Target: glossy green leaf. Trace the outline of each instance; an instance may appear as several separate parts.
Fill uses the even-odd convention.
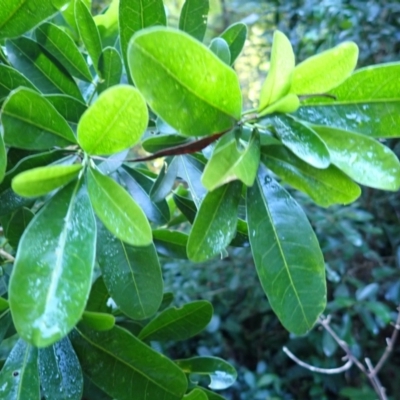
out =
[[[112,312],[112,308],[108,305],[108,303],[110,296],[104,282],[102,276],[99,276],[93,284],[90,293],[89,298],[86,305],[86,310],[89,311],[108,313]]]
[[[83,103],[77,99],[67,95],[55,94],[51,95],[45,95],[46,100],[48,100],[51,104],[63,117],[69,124],[75,127],[78,123],[83,113],[87,110],[87,106]]]
[[[62,16],[72,29],[71,32],[75,37],[78,37],[78,29],[76,25],[75,14],[75,1],[71,0],[67,7],[63,7],[61,11]],[[92,0],[83,0],[83,1],[90,10],[91,6]]]
[[[0,198],[0,205],[1,203],[0,212],[0,217],[4,216],[13,212],[21,207],[28,205],[33,202],[31,199],[22,197],[17,195],[10,187],[1,193]]]
[[[103,226],[99,226],[98,233],[97,260],[102,271],[104,282],[110,295],[115,302],[124,314],[135,320],[141,320],[150,317],[155,314],[159,307],[162,300],[163,282],[159,261],[153,244],[143,247],[135,247],[127,245],[115,237]]]
[[[51,0],[25,0],[21,2],[13,1],[7,1],[3,2],[0,11],[0,39],[9,38],[20,36],[51,16],[57,12],[68,0],[59,0],[55,1]]]
[[[36,89],[33,84],[22,74],[15,69],[9,66],[0,63],[0,101],[7,97],[12,90],[16,89],[21,86],[23,86],[33,90],[37,90]]]
[[[148,117],[148,111],[144,100],[138,90],[131,86],[125,85],[119,85],[108,89],[100,95],[96,101],[83,115],[78,125],[78,141],[82,148],[89,154],[107,155],[119,152],[132,146],[137,143],[147,127]]]
[[[7,145],[14,147],[35,150],[44,150],[55,146],[64,147],[76,142],[73,132],[65,120],[48,101],[40,94],[30,89],[24,88],[19,88],[11,93],[3,105],[1,116],[4,132],[4,140]],[[42,111],[40,113],[36,112],[38,108]]]
[[[210,302],[202,300],[189,303],[180,308],[172,308],[164,310],[146,325],[141,331],[138,337],[139,339],[149,341],[167,341],[171,340],[176,341],[185,340],[198,334],[208,325],[211,320],[213,313],[213,308]]]
[[[68,338],[66,337],[50,346],[39,350],[39,364],[40,382],[43,393],[46,399],[51,400],[55,399],[60,400],[81,400],[83,388],[83,377],[79,361]]]
[[[331,161],[339,168],[354,180],[363,185],[379,189],[397,191],[400,187],[400,163],[396,155],[387,147],[383,145],[376,140],[360,134],[327,127],[315,127],[316,131],[324,141],[328,147],[331,157]]]
[[[284,113],[290,113],[294,112],[298,110],[300,106],[300,101],[298,96],[294,94],[290,93],[288,94],[262,110],[258,115],[259,117],[277,112]]]
[[[227,388],[234,384],[237,377],[237,373],[234,367],[227,362],[220,358],[204,356],[202,357],[195,357],[187,359],[176,360],[176,364],[187,374],[193,373],[201,375],[205,375],[209,376],[210,380],[209,388],[216,390],[222,390]]]
[[[92,209],[84,186],[79,182],[70,184],[57,193],[36,215],[29,225],[21,239],[11,277],[9,291],[9,300],[15,326],[21,337],[38,347],[45,347],[64,337],[75,325],[81,317],[90,289],[95,256],[96,227]]]
[[[2,312],[6,310],[9,308],[9,304],[7,300],[2,297],[0,297],[0,313],[4,313]]]
[[[190,198],[190,194],[188,190],[180,186],[177,191],[173,195],[173,199],[176,205],[184,216],[186,217],[189,222],[193,224],[197,211],[196,203]]]
[[[142,143],[141,143],[143,147],[147,152],[151,153],[168,148],[185,144],[189,143],[190,139],[186,137],[178,135],[168,134],[163,134],[144,139]]]
[[[189,136],[202,136],[230,130],[241,115],[242,99],[237,75],[230,67],[226,65],[206,47],[187,34],[170,28],[156,27],[137,32],[130,42],[128,53],[129,64],[132,77],[135,84],[143,95],[150,106],[159,116],[180,133]],[[141,67],[146,64],[146,68]]]
[[[121,58],[118,52],[115,48],[111,47],[106,47],[103,51],[100,57],[98,69],[102,78],[97,88],[99,93],[104,91],[110,87],[116,85],[120,83],[122,74],[123,66]]]
[[[99,74],[98,64],[102,51],[102,45],[99,33],[95,22],[94,21],[89,9],[86,5],[84,1],[80,0],[74,0],[74,10],[76,25],[78,29],[80,37],[91,59],[94,68]]]
[[[334,204],[348,204],[354,201],[361,195],[361,188],[356,184],[345,174],[336,167],[332,165],[325,169],[317,169],[304,162],[282,146],[268,146],[263,149],[263,161],[268,168],[286,182],[295,188],[306,193],[312,198],[314,202],[323,207],[328,207]]]
[[[344,42],[333,48],[311,57],[296,66],[293,72],[292,83],[290,90],[291,92],[299,95],[304,94],[325,93],[342,83],[350,76],[356,66],[358,57],[358,46],[353,42]]]
[[[198,388],[194,388],[190,393],[186,394],[183,398],[185,400],[208,400],[208,396],[201,390]]]
[[[3,138],[2,134],[0,132],[0,184],[3,180],[5,175],[7,164],[7,155]]]
[[[249,236],[254,260],[259,278],[272,308],[285,328],[296,334],[303,334],[312,328],[318,317],[324,309],[326,304],[326,289],[324,260],[316,237],[302,209],[284,189],[269,177],[264,167],[261,167],[255,185],[247,190],[247,214],[249,229]]]
[[[229,46],[228,44],[223,38],[217,37],[212,40],[210,44],[210,50],[222,61],[226,64],[229,65],[231,64],[230,60],[231,58]]]
[[[188,235],[182,232],[165,229],[158,229],[153,231],[153,240],[158,253],[166,257],[176,258],[181,259],[187,259],[186,248],[187,247]]]
[[[165,25],[167,24],[165,11],[163,1],[161,0],[119,0],[119,24],[121,48],[126,71],[129,71],[130,66],[128,66],[128,45],[131,38],[135,33],[145,28],[157,25]]]
[[[99,331],[106,331],[112,329],[115,324],[115,317],[108,313],[94,312],[88,311],[84,311],[82,316],[81,323],[92,329]]]
[[[272,117],[271,121],[275,129],[277,135],[283,144],[302,160],[316,168],[327,168],[330,163],[330,154],[326,145],[325,144],[314,130],[300,121],[289,116]]]
[[[195,38],[201,42],[203,41],[207,26],[207,20],[209,9],[209,0],[186,0],[182,8],[179,21],[179,29],[187,33]]]
[[[6,237],[10,245],[15,249],[18,247],[18,244],[21,237],[29,223],[32,219],[34,215],[28,208],[22,207],[15,212],[11,217],[8,223],[6,231]]]
[[[23,74],[28,79],[43,93],[63,93],[82,100],[82,95],[76,83],[61,64],[47,53],[37,42],[25,37],[21,37],[16,39],[6,41],[6,46],[8,58],[13,67]]]
[[[15,177],[12,181],[12,188],[18,195],[26,197],[36,197],[41,196],[50,192],[53,190],[65,185],[77,177],[82,168],[82,164],[75,164],[66,166],[62,165],[40,167],[23,172]]]
[[[165,163],[151,189],[150,194],[151,199],[155,202],[159,202],[165,199],[172,189],[175,183],[178,171],[179,165],[179,158],[175,157],[167,164]]]
[[[9,355],[0,373],[0,396],[2,400],[40,400],[40,390],[38,368],[37,362],[38,356],[38,349],[28,344],[21,339],[19,339]]]
[[[232,65],[240,54],[245,44],[247,36],[247,25],[241,22],[237,22],[226,29],[220,36],[228,43],[230,51],[231,65]]]
[[[202,202],[192,227],[187,244],[187,254],[190,261],[199,262],[207,260],[221,253],[229,244],[233,238],[236,232],[236,228],[239,202],[240,201],[242,184],[237,181],[233,181],[208,193]]]
[[[44,23],[36,29],[35,34],[38,43],[42,46],[60,62],[71,75],[79,79],[91,82],[92,78],[89,68],[83,56],[71,36],[62,29],[56,25],[51,23]]]
[[[249,143],[238,142],[234,134],[227,134],[221,139],[215,148],[211,158],[207,164],[201,179],[202,183],[207,190],[211,191],[220,186],[228,182],[235,180],[239,180],[248,186],[252,185],[256,176],[260,157],[260,140],[258,132],[255,130],[251,138]]]
[[[269,72],[261,90],[258,111],[260,113],[264,109],[287,95],[290,89],[292,81],[292,76],[295,65],[295,58],[291,43],[287,37],[280,31],[275,31],[273,39]]]
[[[148,346],[122,328],[116,326],[109,331],[102,332],[92,331],[81,326],[71,334],[72,342],[80,360],[83,369],[92,381],[103,390],[114,398],[142,400],[148,399],[181,400],[187,388],[187,380],[182,371],[171,361],[166,357]]]
[[[89,196],[93,207],[97,215],[104,224],[116,237],[125,242],[134,246],[146,246],[150,244],[152,240],[150,224],[142,210],[127,192],[117,183],[112,179],[104,175],[92,168],[90,168],[87,176]]]

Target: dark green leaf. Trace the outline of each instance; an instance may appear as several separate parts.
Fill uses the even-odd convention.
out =
[[[7,311],[1,313],[0,318],[0,343],[2,342],[8,330],[12,323],[11,313],[10,313],[8,309]],[[8,301],[7,303],[7,308],[8,306]]]
[[[115,317],[109,313],[105,313],[88,311],[84,311],[82,316],[81,323],[92,329],[99,331],[106,331],[112,329],[115,324]]]
[[[59,27],[51,23],[44,23],[36,29],[35,34],[38,43],[42,46],[59,61],[72,76],[90,82],[93,80],[88,66],[83,56],[79,50],[71,36]]]
[[[207,260],[221,253],[229,244],[235,235],[238,212],[238,207],[241,195],[242,183],[235,181],[227,184],[207,194],[203,201],[197,214],[190,233],[187,245],[187,252],[188,258],[192,261],[199,262]]]
[[[119,239],[134,246],[146,246],[150,244],[152,240],[150,224],[142,210],[127,192],[117,183],[112,179],[104,175],[90,167],[87,177],[89,196],[95,212],[107,228]]]
[[[9,304],[7,300],[2,297],[0,297],[0,313],[2,313],[9,308]]]
[[[171,292],[165,292],[163,295],[162,303],[161,304],[158,311],[160,312],[164,310],[168,307],[170,306],[174,299],[174,294]]]
[[[170,28],[156,27],[137,32],[130,42],[128,53],[129,64],[132,77],[135,84],[141,92],[150,106],[159,116],[180,133],[189,136],[201,136],[210,135],[231,129],[241,115],[242,99],[237,75],[234,71],[215,56],[209,49],[187,34]]]
[[[11,91],[18,88],[22,86],[29,88],[33,90],[37,90],[31,82],[22,74],[15,69],[4,64],[0,64],[0,101],[7,97]]]
[[[182,232],[177,231],[173,231],[165,229],[158,229],[153,231],[153,240],[156,247],[158,253],[166,257],[169,257],[181,259],[187,259],[186,248],[187,247],[188,235]]]
[[[179,21],[179,29],[184,31],[198,40],[202,42],[206,31],[207,25],[207,18],[209,10],[209,0],[186,0],[182,8]]]
[[[198,388],[200,390],[207,395],[208,400],[226,400],[225,398],[221,396],[214,392],[212,392],[204,388],[200,387]]]
[[[98,67],[100,75],[102,78],[97,88],[98,92],[102,92],[108,88],[115,85],[119,84],[121,80],[123,66],[121,58],[118,52],[115,48],[111,47],[106,47],[103,51],[100,57]]]
[[[175,183],[178,171],[179,165],[179,158],[175,157],[168,164],[164,163],[163,167],[160,172],[150,192],[150,196],[153,202],[158,202],[164,200],[171,191]]]
[[[180,186],[177,191],[173,194],[173,198],[175,203],[179,209],[189,222],[193,224],[197,211],[196,205],[193,200],[189,198],[190,194],[188,190]]]
[[[77,357],[68,338],[66,337],[50,346],[39,351],[39,367],[41,388],[46,399],[51,400],[81,400],[83,387],[83,378],[81,368]]]
[[[323,257],[315,235],[303,211],[284,189],[268,176],[264,167],[261,167],[255,185],[247,190],[247,213],[249,228],[249,237],[255,264],[263,288],[269,300],[271,306],[286,329],[296,334],[303,334],[310,330],[325,307],[326,297],[325,267]]]
[[[2,134],[0,132],[0,184],[3,180],[5,175],[7,164],[7,155],[3,138]]]
[[[63,93],[82,100],[82,95],[76,83],[61,64],[48,54],[39,44],[32,40],[25,37],[6,41],[6,46],[8,57],[12,65],[28,79],[43,93]]]
[[[247,26],[243,23],[239,22],[232,25],[225,30],[220,36],[228,43],[230,51],[231,61],[232,65],[240,54],[244,46],[247,36]]]
[[[59,95],[46,95],[45,97],[52,105],[64,118],[69,124],[75,127],[78,123],[81,117],[88,107],[83,103],[75,98],[65,95]]]
[[[29,223],[32,219],[34,215],[28,208],[22,207],[15,212],[11,217],[8,224],[6,231],[6,237],[10,245],[15,249],[18,247],[18,244],[21,237]]]
[[[172,340],[176,341],[185,340],[200,333],[208,325],[212,318],[213,310],[211,303],[202,300],[189,303],[180,308],[173,308],[167,309],[162,312],[152,320],[143,328],[138,337],[142,340],[151,341],[167,341]]]
[[[111,312],[111,307],[109,307],[107,303],[110,298],[110,296],[105,285],[103,278],[100,275],[93,284],[90,293],[89,298],[86,305],[86,310],[90,311],[107,313]]]
[[[147,138],[143,140],[142,145],[145,150],[150,153],[154,153],[154,152],[168,148],[177,146],[191,142],[190,139],[186,137],[178,135],[167,134],[165,135],[159,135],[152,137]]]
[[[229,46],[228,44],[223,38],[217,37],[212,40],[210,44],[210,49],[219,59],[225,63],[225,64],[230,65],[230,57],[231,59]]]
[[[37,362],[38,358],[38,349],[26,343],[20,338],[9,355],[0,373],[0,396],[2,400],[40,400],[40,391],[38,370],[38,366]]]
[[[123,329],[116,326],[109,331],[102,332],[92,331],[81,326],[71,334],[72,342],[77,353],[84,371],[94,383],[111,396],[123,400],[143,400],[148,399],[181,400],[187,388],[187,381],[185,376],[175,364],[163,355],[152,349],[134,336]]]
[[[88,400],[114,400],[112,399],[114,398],[109,396],[90,380],[86,374],[84,374],[84,380],[83,397],[81,398]]]
[[[153,244],[143,247],[137,247],[129,246],[113,236],[109,231],[102,226],[98,227],[98,235],[97,258],[102,271],[104,282],[112,298],[120,308],[122,312],[131,318],[137,320],[148,318],[155,314],[159,307],[162,299],[163,285],[161,270],[158,258]]]
[[[0,209],[0,217],[4,216],[22,207],[32,203],[32,200],[28,198],[24,198],[14,193],[12,189],[8,188],[0,194],[0,202],[1,206]]]
[[[195,388],[189,393],[185,395],[183,399],[186,400],[208,400],[208,398],[206,394],[201,390],[199,388]]]
[[[92,209],[84,185],[73,182],[56,194],[36,215],[27,228],[20,242],[10,282],[9,292],[10,304],[15,326],[21,337],[38,347],[45,347],[64,337],[81,318],[90,289],[95,255],[96,227]]]

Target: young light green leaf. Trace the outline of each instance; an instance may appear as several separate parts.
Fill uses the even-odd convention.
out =
[[[26,0],[21,2],[11,1],[7,1],[3,2],[0,11],[0,39],[11,38],[20,36],[51,16],[57,12],[68,0],[59,0],[56,2],[52,0]]]
[[[80,363],[68,338],[66,337],[50,346],[39,350],[39,364],[40,382],[43,393],[46,399],[73,400],[81,400],[83,388],[83,377]]]
[[[25,197],[36,197],[44,195],[61,186],[65,185],[77,177],[82,168],[82,164],[75,164],[73,165],[60,165],[35,168],[21,173],[12,180],[12,189],[19,195]]]
[[[297,95],[289,93],[264,109],[258,114],[259,117],[276,112],[285,113],[291,113],[297,111],[300,106],[300,101]]]
[[[64,337],[80,319],[90,290],[95,254],[96,228],[92,209],[84,186],[79,182],[70,184],[55,195],[36,215],[29,225],[21,239],[11,277],[9,291],[9,300],[15,326],[20,336],[37,347],[45,347]]]
[[[126,191],[117,183],[111,178],[103,175],[95,169],[90,168],[87,175],[88,189],[90,200],[97,215],[104,224],[116,237],[125,242],[134,246],[148,246],[152,241],[151,227],[143,211]]]
[[[264,109],[287,95],[290,89],[292,81],[292,76],[295,65],[295,58],[291,44],[288,38],[281,31],[275,31],[273,39],[269,72],[261,90],[258,110],[259,114]]]
[[[323,207],[328,207],[334,204],[348,204],[355,201],[360,195],[361,191],[360,187],[356,184],[345,174],[332,164],[327,169],[317,169],[304,162],[282,146],[266,146],[262,151],[262,159],[265,165],[273,172],[286,182],[295,188],[306,193],[312,198],[314,202]]]
[[[91,82],[92,78],[89,68],[83,56],[71,36],[55,24],[49,23],[44,23],[36,29],[35,34],[37,41],[64,66],[71,75],[79,79]]]
[[[82,95],[76,83],[63,66],[46,52],[38,43],[26,37],[20,37],[16,39],[6,41],[6,46],[8,58],[13,67],[23,74],[34,85],[44,94],[64,93],[83,101]]]
[[[100,95],[96,101],[83,115],[78,125],[78,141],[82,148],[89,154],[107,155],[119,152],[132,146],[137,143],[147,127],[148,117],[147,107],[143,98],[137,89],[131,86],[125,85],[119,85],[108,89]]]
[[[99,94],[110,87],[119,84],[121,80],[123,66],[121,58],[118,52],[115,48],[111,47],[106,47],[103,51],[101,55],[99,60],[99,64],[98,68],[102,79],[97,88]]]
[[[153,238],[154,244],[158,253],[164,256],[174,258],[183,259],[187,259],[186,248],[187,247],[188,235],[182,232],[178,231],[174,231],[166,229],[157,229],[153,231]]]
[[[22,74],[15,69],[9,66],[0,63],[0,101],[7,97],[11,91],[18,88],[22,86],[33,90],[37,90],[31,82]]]
[[[84,311],[82,316],[81,323],[92,329],[99,331],[105,331],[109,330],[113,328],[115,324],[115,317],[111,314],[107,313]]]
[[[74,9],[76,25],[78,29],[80,37],[91,59],[93,66],[98,74],[99,73],[98,64],[102,50],[102,45],[99,33],[96,25],[91,14],[89,9],[86,5],[83,0],[74,0]]]
[[[233,133],[225,135],[219,142],[215,148],[211,158],[207,164],[202,176],[201,181],[207,190],[212,191],[216,188],[228,182],[235,180],[239,180],[248,186],[252,185],[256,176],[260,157],[260,140],[258,132],[254,131],[248,144],[242,149],[238,149],[238,145],[237,141]],[[239,146],[243,145],[239,141]]]
[[[7,155],[3,138],[2,134],[0,132],[0,184],[3,180],[5,175],[7,164]]]
[[[300,335],[310,330],[325,307],[326,303],[326,288],[324,260],[316,237],[303,211],[295,201],[284,189],[268,176],[265,167],[261,166],[254,186],[247,190],[247,214],[249,229],[249,237],[254,260],[259,278],[272,308],[285,328],[294,333]]]
[[[37,359],[38,361],[38,349],[28,344],[21,339],[19,339],[9,355],[0,373],[0,397],[4,400],[40,400],[40,390],[38,368]]]
[[[156,313],[162,301],[163,286],[163,282],[160,264],[153,244],[143,247],[136,247],[130,246],[124,243],[111,234],[101,223],[98,229],[97,259],[103,275],[104,282],[110,295],[123,313],[135,320],[140,320],[148,318]]]
[[[344,42],[337,46],[307,59],[298,65],[293,71],[292,84],[289,92],[299,95],[304,94],[324,93],[329,91],[344,82],[351,74],[356,66],[358,57],[358,46],[353,42]]]
[[[179,29],[187,33],[195,38],[201,42],[203,41],[207,26],[207,18],[209,10],[209,0],[186,0],[182,8],[179,21]]]
[[[236,232],[237,217],[242,185],[239,181],[233,181],[208,193],[202,202],[190,233],[187,245],[187,254],[190,261],[199,262],[207,260],[221,253],[229,244],[233,238]]]
[[[223,38],[217,37],[212,40],[210,44],[210,49],[219,59],[225,63],[225,64],[230,65],[230,59],[231,59],[229,46],[225,40]]]
[[[125,330],[117,326],[108,331],[100,332],[90,330],[82,325],[71,334],[71,339],[84,371],[95,384],[114,398],[121,399],[148,399],[181,400],[187,389],[187,379],[183,372],[169,359],[145,344],[140,340]],[[102,368],[93,368],[94,365]]]
[[[376,140],[358,133],[350,132],[328,127],[315,127],[316,131],[324,141],[328,147],[331,157],[331,161],[339,168],[355,181],[363,185],[379,189],[395,191],[399,190],[400,186],[400,162],[394,153],[387,147],[383,145]]]
[[[7,145],[14,147],[35,150],[44,150],[55,146],[64,147],[76,142],[74,134],[67,122],[56,110],[44,96],[30,89],[22,87],[12,92],[3,105],[1,116],[4,132],[4,140]],[[37,108],[41,110],[41,113],[36,112]]]
[[[240,54],[245,44],[247,36],[247,25],[243,23],[239,22],[232,25],[225,30],[220,36],[228,43],[230,51],[231,65],[233,65],[235,61]]]
[[[30,209],[23,207],[14,212],[11,217],[5,230],[5,235],[7,239],[9,244],[15,249],[17,249],[20,239],[22,235],[32,219],[33,219],[34,215]]]
[[[138,336],[139,339],[149,341],[178,341],[185,340],[198,334],[208,325],[211,320],[213,313],[213,306],[207,301],[202,300],[189,303],[180,308],[170,308],[165,310],[154,318],[143,328]]]
[[[270,121],[274,127],[277,135],[283,144],[288,148],[297,156],[304,161],[316,168],[327,168],[330,163],[330,155],[327,147],[325,144],[314,130],[300,121],[289,116],[282,115],[278,117],[273,117]]]
[[[196,374],[209,376],[210,380],[209,388],[216,390],[222,390],[227,388],[234,384],[237,377],[237,373],[234,367],[224,360],[216,357],[202,356],[204,357],[195,357],[187,359],[175,360],[176,364],[186,373],[189,374],[193,373]]]
[[[150,106],[158,115],[181,134],[189,136],[204,136],[230,130],[241,115],[242,99],[237,75],[230,67],[226,65],[206,47],[190,36],[182,32],[170,28],[154,27],[138,32],[130,42],[128,52],[129,65],[133,81],[143,95]]]

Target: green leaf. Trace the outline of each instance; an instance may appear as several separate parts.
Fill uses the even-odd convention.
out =
[[[201,42],[203,41],[207,26],[207,18],[209,10],[209,0],[186,0],[182,8],[179,21],[179,29],[187,33],[195,38]]]
[[[173,195],[173,199],[176,205],[181,212],[191,224],[193,224],[197,211],[196,205],[193,200],[189,197],[191,193],[186,189],[181,186],[180,185]]]
[[[0,397],[4,400],[40,400],[40,390],[38,370],[37,360],[38,358],[38,349],[26,343],[20,338],[9,355],[0,373]]]
[[[289,116],[272,117],[270,121],[274,127],[277,135],[283,144],[302,160],[316,168],[327,168],[330,163],[330,154],[326,145],[312,128],[304,124],[300,121]]]
[[[21,2],[9,1],[3,2],[0,11],[0,39],[10,38],[20,36],[51,16],[57,12],[68,0],[60,0],[56,1],[50,0],[25,0]]]
[[[104,282],[102,276],[99,276],[93,284],[90,293],[89,298],[86,305],[86,310],[89,311],[108,313],[112,312],[112,308],[107,304],[110,296]]]
[[[189,143],[190,139],[186,137],[178,135],[167,134],[157,135],[158,136],[149,137],[143,140],[142,145],[145,150],[150,153],[153,153],[157,151]]]
[[[360,134],[327,127],[315,127],[316,131],[324,141],[328,147],[331,157],[331,161],[339,168],[355,181],[363,185],[379,189],[386,190],[397,191],[400,187],[400,163],[396,155],[387,147],[383,145],[376,140]]]
[[[74,37],[78,38],[78,29],[76,24],[75,15],[75,1],[71,0],[68,5],[61,10],[61,13],[63,17],[67,23],[72,29],[71,28],[71,33]],[[91,7],[92,0],[83,0],[89,10]]]
[[[9,304],[7,300],[2,297],[0,297],[0,313],[4,313],[2,312],[6,310],[9,308]],[[0,341],[1,343],[1,339]]]
[[[150,106],[158,115],[181,134],[189,136],[202,136],[230,130],[241,115],[242,99],[237,75],[230,67],[226,65],[206,47],[185,33],[170,28],[156,27],[137,32],[131,40],[128,51],[129,65],[133,81],[143,95]]]
[[[19,208],[27,205],[32,203],[31,199],[24,198],[19,196],[13,192],[14,191],[10,188],[2,192],[0,196],[0,205],[1,203],[0,212],[0,217],[4,216],[11,213]]]
[[[0,343],[2,342],[10,327],[12,323],[12,321],[11,314],[8,309],[7,311],[1,313],[0,318]],[[8,301],[7,303],[7,308],[8,306]],[[3,305],[4,307],[4,302]],[[1,371],[0,373],[1,375]]]
[[[285,328],[294,333],[300,335],[310,330],[325,307],[326,299],[325,267],[323,257],[316,237],[303,211],[284,189],[268,176],[264,167],[261,167],[255,185],[247,190],[247,213],[249,229],[249,236],[254,260],[259,278],[272,308]]]
[[[76,126],[84,112],[87,110],[87,105],[83,103],[75,98],[71,97],[67,95],[55,94],[57,95],[46,95],[45,97],[51,104],[64,118],[70,125],[74,127],[74,130],[76,130]]]
[[[294,112],[298,110],[300,106],[300,101],[297,95],[290,93],[288,94],[262,110],[258,115],[259,117],[277,112],[284,113],[290,113]]]
[[[125,85],[119,85],[108,89],[100,95],[96,101],[83,115],[78,125],[78,141],[81,146],[88,154],[105,155],[113,154],[133,146],[137,143],[147,127],[148,117],[148,111],[144,100],[138,90],[131,86]]]
[[[178,171],[179,165],[179,158],[174,157],[169,164],[164,163],[163,167],[160,172],[150,192],[151,199],[155,202],[159,202],[165,199],[172,189],[175,183]]]
[[[208,400],[208,398],[206,394],[200,389],[198,388],[194,388],[190,393],[186,394],[183,398],[183,400]]]
[[[73,165],[58,165],[54,166],[40,167],[23,172],[15,177],[12,181],[12,189],[19,195],[25,197],[36,197],[44,195],[52,191],[53,190],[65,185],[77,177],[82,169],[82,164],[75,164]]]
[[[235,235],[237,222],[238,208],[241,195],[242,183],[235,181],[227,184],[207,194],[203,201],[197,214],[190,233],[187,245],[187,254],[190,261],[199,262],[207,260],[221,253],[229,244]]]
[[[103,47],[108,46],[113,46],[116,44],[119,32],[118,19],[119,15],[119,0],[111,0],[111,1],[105,12],[104,11],[100,14],[94,15],[94,20],[98,28],[102,43]]]
[[[178,341],[185,340],[198,334],[208,325],[211,320],[213,313],[213,308],[210,302],[202,300],[189,303],[180,308],[173,308],[167,309],[162,312],[147,324],[141,331],[138,337],[139,339],[149,341],[170,341],[168,340]]]
[[[30,89],[24,88],[19,88],[11,93],[5,102],[2,109],[1,116],[4,132],[4,139],[6,144],[13,147],[35,150],[42,150],[57,146],[64,147],[76,142],[73,132],[66,121],[56,110],[44,96]],[[40,113],[36,112],[40,108]]]
[[[211,381],[209,387],[214,390],[222,390],[227,388],[234,384],[237,377],[237,373],[234,367],[222,359],[215,357],[202,356],[204,357],[195,357],[187,359],[176,360],[176,364],[187,374],[193,373],[201,375],[208,375]]]
[[[11,91],[20,87],[23,86],[33,90],[37,90],[31,82],[22,74],[15,69],[9,66],[0,63],[0,101],[7,97]]]
[[[92,381],[113,398],[124,399],[148,399],[181,400],[187,388],[187,380],[182,371],[171,361],[166,357],[148,346],[137,338],[118,326],[116,326],[109,331],[102,332],[92,331],[81,326],[71,334],[72,342],[80,360],[83,369]]]
[[[84,186],[79,182],[70,184],[57,193],[36,215],[29,225],[21,239],[11,277],[9,291],[9,300],[15,326],[20,336],[37,347],[45,347],[64,337],[75,325],[81,317],[90,289],[95,256],[96,227],[92,209]]]
[[[94,69],[100,74],[98,67],[98,63],[102,52],[102,45],[99,33],[95,22],[94,21],[89,9],[86,5],[83,0],[74,0],[74,10],[76,25],[78,29],[80,37],[91,59]]]
[[[115,324],[115,317],[108,313],[94,312],[88,311],[84,311],[82,316],[81,323],[92,329],[99,331],[105,331],[109,330],[113,328]]]
[[[228,182],[235,180],[239,180],[248,186],[252,185],[256,176],[260,157],[260,140],[258,132],[255,130],[252,135],[249,143],[245,144],[241,141],[237,141],[234,133],[227,134],[221,139],[215,148],[211,158],[207,164],[202,176],[201,181],[206,189],[210,191]]]
[[[28,79],[43,93],[63,93],[69,95],[83,101],[82,95],[76,83],[61,64],[47,53],[37,42],[25,37],[21,37],[16,39],[6,41],[6,47],[9,60],[12,65]]]
[[[79,361],[68,338],[66,337],[50,346],[39,350],[39,362],[40,382],[43,393],[46,399],[50,400],[54,399],[61,400],[81,400],[83,388],[83,377]]]
[[[186,248],[187,247],[188,235],[182,232],[178,231],[174,231],[166,229],[158,229],[153,231],[153,240],[158,253],[166,257],[182,259],[187,259]]]
[[[6,231],[6,235],[5,235],[7,239],[9,244],[15,249],[18,247],[19,241],[27,226],[34,216],[34,214],[28,208],[22,207],[15,212],[11,217],[8,223]]]
[[[212,40],[210,44],[210,49],[219,59],[225,63],[225,64],[230,65],[230,57],[231,59],[229,46],[228,44],[223,38],[217,37]]]
[[[214,392],[208,390],[202,387],[198,387],[201,391],[207,395],[207,399],[210,400],[226,400],[225,398],[221,396]]]
[[[160,264],[153,244],[143,247],[137,247],[129,246],[113,236],[104,226],[99,226],[98,233],[97,260],[102,271],[104,282],[112,298],[124,314],[135,320],[141,320],[150,317],[156,313],[162,301],[163,283]]]
[[[36,29],[35,34],[38,43],[42,46],[60,62],[71,75],[79,79],[91,82],[92,78],[89,68],[83,56],[71,36],[55,24],[49,23],[44,23]]]
[[[118,52],[115,48],[111,47],[106,47],[103,51],[100,57],[98,69],[102,79],[99,84],[97,88],[98,93],[100,93],[112,86],[118,85],[121,81],[123,66],[121,58]]]
[[[353,42],[344,42],[333,48],[311,57],[296,66],[293,72],[292,83],[290,90],[291,92],[299,95],[304,94],[325,93],[342,83],[350,76],[356,66],[358,57],[358,46]]]
[[[128,45],[131,38],[135,33],[145,28],[157,25],[166,25],[167,23],[163,0],[119,0],[119,23],[120,35],[121,49],[124,61],[126,71],[128,72],[130,67],[128,64]],[[130,79],[129,73],[127,73]]]
[[[220,36],[228,43],[230,51],[231,65],[233,65],[235,61],[240,54],[245,44],[247,36],[247,25],[241,22],[237,22],[226,29]]]
[[[259,114],[264,109],[287,95],[291,87],[293,71],[295,67],[295,58],[291,44],[288,38],[281,31],[275,31],[273,41],[271,55],[270,67],[267,78],[263,84],[260,95],[260,100],[258,110]]]
[[[5,175],[7,164],[7,155],[3,138],[2,134],[0,132],[0,184],[3,180]]]
[[[262,160],[269,169],[293,187],[306,193],[312,198],[314,202],[323,207],[328,207],[334,204],[348,204],[354,201],[361,195],[361,188],[356,184],[346,175],[336,167],[332,165],[325,169],[317,169],[306,163],[298,158],[282,146],[268,146],[262,149],[263,156]]]
[[[145,215],[142,210],[127,192],[117,183],[109,177],[103,175],[95,169],[90,168],[87,177],[89,195],[93,208],[100,219],[109,230],[119,239],[134,246],[148,246],[152,241],[152,237],[150,225]]]

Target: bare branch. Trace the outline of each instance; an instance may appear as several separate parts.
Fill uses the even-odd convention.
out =
[[[0,256],[7,260],[11,262],[14,262],[15,260],[15,258],[10,254],[4,250],[0,248]]]

